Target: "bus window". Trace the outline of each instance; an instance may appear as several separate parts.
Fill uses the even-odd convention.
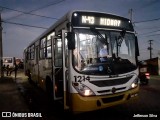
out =
[[[44,59],[46,56],[46,38],[43,38],[40,43],[40,59]]]
[[[29,59],[34,59],[35,50],[35,46],[33,44],[31,47],[30,56],[31,58]]]
[[[51,39],[47,39],[47,48],[46,53],[47,51],[46,56],[47,58],[51,58]]]
[[[51,58],[51,46],[47,46],[47,52],[46,55],[47,53],[47,58]]]
[[[51,37],[55,35],[55,32],[53,32],[47,36],[47,48],[46,53],[47,51],[46,56],[47,58],[51,58],[52,57],[51,54]]]
[[[55,47],[55,55],[54,60],[55,58],[54,62],[55,60],[55,66],[62,66],[62,40],[60,39],[54,39],[56,40],[55,44],[56,42]]]

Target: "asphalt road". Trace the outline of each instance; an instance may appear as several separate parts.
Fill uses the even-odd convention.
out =
[[[148,85],[140,85],[140,89],[139,96],[137,99],[127,102],[127,103],[97,111],[89,112],[76,115],[71,115],[67,113],[64,113],[59,104],[55,103],[47,97],[46,93],[32,83],[29,83],[23,73],[19,72],[17,76],[17,81],[16,79],[17,86],[19,90],[24,98],[31,112],[41,113],[43,117],[38,119],[43,120],[62,120],[66,119],[79,120],[132,120],[130,119],[137,120],[160,120],[160,81],[159,79],[151,78]]]

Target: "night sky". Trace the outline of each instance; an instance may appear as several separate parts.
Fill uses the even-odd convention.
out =
[[[3,56],[13,56],[21,58],[23,57],[23,51],[26,46],[35,39],[48,28],[67,12],[71,10],[87,10],[105,12],[114,14],[129,18],[130,18],[129,11],[131,9],[133,10],[132,15],[132,22],[134,23],[134,27],[136,31],[139,41],[140,56],[139,58],[140,60],[149,59],[149,50],[146,49],[149,47],[149,40],[153,40],[152,45],[153,49],[152,54],[153,52],[153,58],[158,56],[158,51],[160,51],[160,12],[159,8],[160,4],[160,0],[0,0],[0,4],[2,20],[3,34],[2,32],[3,42]]]

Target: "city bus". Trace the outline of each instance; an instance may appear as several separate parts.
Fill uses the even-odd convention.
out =
[[[42,34],[34,40],[28,45],[24,51],[24,66],[25,72],[29,80],[34,82],[48,94],[55,101],[60,101],[63,105],[64,111],[70,111],[73,113],[85,112],[102,109],[116,105],[121,104],[132,99],[137,98],[139,89],[139,80],[138,76],[139,72],[138,70],[137,59],[139,55],[138,42],[133,26],[132,21],[126,18],[116,15],[106,13],[90,11],[75,10],[67,13]],[[100,56],[99,51],[105,45],[108,56]],[[101,60],[103,57],[103,61]]]

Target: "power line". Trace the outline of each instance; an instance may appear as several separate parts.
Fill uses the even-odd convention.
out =
[[[146,51],[148,49],[146,48],[142,48],[144,49],[140,49],[139,51]]]
[[[51,19],[55,19],[58,20],[58,18],[49,17],[47,16],[39,15],[27,12],[25,12],[18,10],[13,9],[1,6],[0,5],[1,8],[10,10],[23,13],[23,14],[27,14],[37,16]]]
[[[160,18],[156,18],[154,19],[146,20],[134,22],[132,23],[138,24],[136,23],[148,22],[160,20]]]
[[[159,36],[160,34],[152,34],[150,35],[141,35],[138,37],[144,37],[155,36]]]
[[[145,35],[148,36],[155,36],[160,35],[160,34],[154,34],[150,35]]]
[[[155,48],[152,50],[156,52],[160,50]]]
[[[160,42],[155,40],[156,43],[160,44]]]
[[[35,9],[28,12],[26,13],[29,13],[42,9],[46,8],[50,6],[58,4],[66,0],[62,0],[57,2],[51,3],[46,5]],[[8,20],[18,17],[24,14],[23,12],[22,14],[20,14],[9,19],[6,20]]]
[[[143,35],[152,33],[159,32],[160,30],[159,28],[158,30],[145,33],[137,34],[139,35]]]
[[[18,25],[23,26],[31,27],[44,29],[48,29],[48,28],[37,26],[30,25],[18,23],[6,21],[1,21],[5,23]]]
[[[50,6],[58,4],[65,1],[66,0],[60,0],[62,1],[53,2],[55,3],[50,3],[46,5],[35,9],[30,11],[31,12],[35,11],[46,8]]]
[[[140,7],[141,8],[137,10],[134,12],[138,11],[138,12],[142,10],[140,9],[143,9],[147,7],[157,3],[158,2],[160,1],[153,1],[151,2],[150,2]],[[156,19],[145,20],[134,22],[132,22],[136,24],[140,23],[147,22],[160,20],[160,18],[154,18]]]
[[[140,8],[136,9],[137,12],[141,11],[141,10],[151,6],[154,4],[155,4],[160,1],[157,1],[159,0],[155,1],[148,1],[148,4],[146,1],[146,4],[140,6]]]
[[[147,29],[159,29],[160,27],[156,26],[148,27],[142,27],[136,26],[135,25],[136,29],[140,30],[138,29],[144,29],[142,30]]]

